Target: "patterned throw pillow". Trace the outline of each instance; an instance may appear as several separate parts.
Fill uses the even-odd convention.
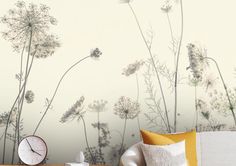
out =
[[[185,141],[182,141],[174,144],[166,145],[159,146],[161,145],[155,145],[141,144],[141,148],[143,152],[146,163],[147,166],[185,166],[189,165],[187,163],[185,151]]]

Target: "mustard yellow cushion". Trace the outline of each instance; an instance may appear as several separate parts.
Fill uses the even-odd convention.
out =
[[[145,144],[154,145],[166,145],[179,142],[185,140],[186,155],[187,161],[188,159],[189,166],[197,166],[197,161],[196,142],[196,130],[189,132],[174,134],[162,134],[154,133],[149,131],[143,130],[141,130],[141,134],[143,139],[143,141]]]

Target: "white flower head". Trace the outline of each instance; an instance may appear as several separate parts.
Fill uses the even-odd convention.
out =
[[[53,35],[47,35],[43,38],[40,38],[36,41],[33,42],[33,47],[31,47],[31,55],[33,55],[37,58],[45,58],[53,55],[58,47],[60,47],[60,44],[57,37]]]
[[[44,37],[47,33],[49,29],[50,25],[55,25],[57,20],[53,17],[49,15],[49,9],[50,8],[45,5],[40,4],[39,6],[32,3],[29,3],[27,6],[24,1],[19,1],[15,4],[16,8],[12,9],[10,9],[6,15],[1,18],[1,23],[5,24],[7,28],[7,30],[3,32],[2,33],[2,34],[4,38],[12,43],[13,47],[16,51],[20,51],[20,50],[24,45],[28,45],[28,43],[30,40],[30,36],[32,36],[32,41],[36,41],[40,38]]]
[[[208,64],[205,58],[207,54],[206,53],[206,49],[202,49],[202,48],[197,46],[194,44],[191,43],[187,45],[189,59],[189,63],[190,63],[189,67],[187,67],[187,69],[191,69],[192,74],[193,72],[193,77],[200,80],[202,79],[202,75],[205,68]]]
[[[123,97],[120,97],[118,101],[114,106],[114,114],[118,115],[121,119],[134,119],[140,112],[140,107],[138,103],[131,100],[130,98],[122,96]]]
[[[104,100],[96,100],[94,101],[93,102],[93,103],[88,105],[88,108],[91,110],[89,111],[96,112],[102,112],[106,110],[106,106],[108,102]]]

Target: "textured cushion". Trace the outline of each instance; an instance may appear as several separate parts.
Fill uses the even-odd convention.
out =
[[[197,162],[196,145],[196,131],[187,132],[183,133],[171,134],[161,134],[150,132],[145,130],[141,130],[142,137],[145,144],[156,145],[164,145],[171,144],[174,142],[179,142],[185,140],[186,146],[186,157],[188,161],[190,166],[197,166]]]
[[[185,141],[183,141],[169,145],[161,145],[163,146],[155,145],[141,144],[141,148],[143,152],[147,166],[187,166],[187,164],[185,152]]]
[[[202,161],[202,166],[235,166],[236,164],[236,132],[234,131],[219,131],[217,132],[203,132],[200,134],[201,138],[201,145]]]
[[[125,152],[122,156],[121,158],[121,162],[123,165],[124,166],[145,166],[145,162],[141,148],[141,146],[142,142],[138,142],[140,143],[135,144],[132,146],[127,150]]]

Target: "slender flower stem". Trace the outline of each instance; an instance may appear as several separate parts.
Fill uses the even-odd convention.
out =
[[[13,145],[12,155],[12,159],[11,164],[13,164],[15,159],[15,152],[18,145],[19,145],[17,141],[17,138],[18,134],[17,136],[18,131],[17,126],[16,127],[15,125],[15,131]],[[17,125],[18,121],[18,116],[16,113],[16,125]]]
[[[20,75],[19,82],[18,93],[20,93],[22,80],[22,75],[23,71],[22,73],[23,61],[23,56],[25,48],[25,43],[21,53],[20,62],[20,68],[19,77]],[[15,153],[17,138],[17,127],[15,127],[15,132],[13,144],[12,157],[12,159],[11,164],[12,164],[14,163]],[[18,100],[17,111],[19,110],[20,106],[20,100]],[[16,126],[18,123],[18,114],[16,114]]]
[[[218,71],[219,74],[224,88],[226,93],[227,99],[229,103],[229,107],[231,111],[234,121],[235,127],[236,125],[236,119],[234,111],[234,108],[228,92],[227,87],[225,83],[221,72],[218,64],[213,58],[209,57],[205,57],[203,58],[208,59],[214,62]]]
[[[148,71],[145,76],[145,80],[146,84],[147,85],[149,90],[148,89],[149,97],[153,102],[156,109],[156,112],[153,108],[153,112],[154,111],[158,114],[159,114],[160,117],[164,124],[166,128],[166,131],[168,131],[168,126],[166,121],[164,117],[164,115],[162,115],[160,104],[156,101],[155,96],[155,92],[154,92],[151,80],[150,68],[151,64],[149,64],[148,67]],[[149,119],[151,122],[156,124],[157,127],[158,125],[158,123],[157,125],[155,121],[154,123],[154,119]]]
[[[174,56],[174,64],[176,67],[176,55],[175,46],[175,42],[174,38],[172,25],[170,20],[168,12],[166,13],[167,17],[168,23],[170,30],[171,37],[172,43],[172,49]]]
[[[168,131],[170,134],[171,130],[169,120],[167,107],[165,98],[162,85],[158,72],[154,59],[153,55],[149,46],[144,36],[144,34],[140,25],[139,21],[135,12],[130,3],[127,3],[132,12],[133,15],[135,19],[137,25],[139,29],[141,35],[146,47],[147,47],[150,57],[152,64],[156,74],[158,80],[159,86],[160,89],[163,102],[165,111],[165,114],[168,126]]]
[[[127,123],[127,116],[125,119],[123,131],[122,137],[121,146],[119,152],[119,160],[121,158],[124,146],[124,142],[125,134]],[[118,166],[119,166],[119,162],[118,161]]]
[[[84,119],[82,115],[80,115],[80,117],[82,120],[84,129],[84,133],[87,147],[89,152],[91,156],[92,161],[93,163],[91,164],[95,164],[95,159],[92,153],[91,149],[89,145],[87,133],[86,124]]]
[[[183,15],[183,5],[182,0],[180,0],[181,16],[181,29],[180,40],[178,44],[177,58],[176,61],[175,77],[175,79],[174,88],[175,86],[174,90],[175,96],[174,114],[174,132],[176,132],[177,126],[177,104],[178,100],[177,96],[178,98],[177,90],[178,78],[178,74],[179,60],[181,47],[183,36],[183,26],[184,28],[183,21],[184,23],[183,18],[184,20]]]
[[[159,107],[159,103],[157,103],[157,102],[154,98],[154,104],[157,109],[158,110],[160,111],[157,111],[163,122],[164,123],[167,130],[168,132],[168,125],[164,118],[164,117],[161,112],[160,109],[161,111],[160,105]]]
[[[5,157],[5,153],[6,141],[7,131],[9,126],[10,118],[16,104],[16,102],[17,102],[19,98],[21,93],[23,90],[25,83],[26,82],[24,82],[17,96],[14,101],[9,113],[5,129],[4,136],[3,151],[2,163],[4,163]],[[28,78],[29,75],[31,70],[30,70],[32,66],[33,62],[33,59],[32,59],[29,71],[27,75]],[[33,56],[34,58],[34,56],[36,52],[35,52]]]
[[[27,75],[29,68],[29,62],[31,51],[32,38],[33,36],[32,28],[31,27],[30,36],[29,43],[28,54],[26,63],[25,76],[25,81],[24,79],[25,84],[24,85],[22,94],[21,98],[21,102],[20,109],[18,111],[19,115],[18,116],[18,123],[16,127],[19,129],[17,129],[18,131],[18,143],[20,140],[20,125],[21,115],[24,103],[24,99],[26,88],[28,77],[27,78],[28,73]]]
[[[3,150],[2,161],[3,165],[5,163],[6,143],[7,132],[9,125],[11,115],[14,109],[15,105],[18,100],[20,96],[22,91],[24,91],[27,81],[26,81],[30,73],[30,69],[28,73],[27,71],[25,74],[25,79],[23,84],[14,102],[13,103],[13,104],[9,113],[5,129],[4,137]],[[30,68],[32,67],[32,62],[34,61],[31,61]],[[31,34],[30,38],[32,38],[32,32],[31,30]],[[19,134],[18,132],[18,136],[19,138]],[[35,53],[33,56],[34,58]],[[30,40],[31,42],[31,39]],[[19,120],[19,117],[18,118]],[[17,125],[16,126],[17,128]]]
[[[47,113],[57,93],[59,87],[62,81],[69,71],[81,62],[90,57],[91,56],[87,56],[81,59],[75,63],[70,67],[68,68],[64,74],[63,74],[58,83],[55,90],[54,91],[52,98],[51,98],[49,103],[46,108],[46,109],[43,114],[36,127],[33,133],[34,136],[37,131],[39,127],[42,122],[42,121]]]
[[[138,104],[139,101],[139,85],[138,74],[137,73],[135,74],[136,78],[137,92],[137,99],[136,100]],[[137,121],[139,132],[141,129],[140,124],[139,113],[137,116]],[[141,139],[141,134],[140,137]]]

